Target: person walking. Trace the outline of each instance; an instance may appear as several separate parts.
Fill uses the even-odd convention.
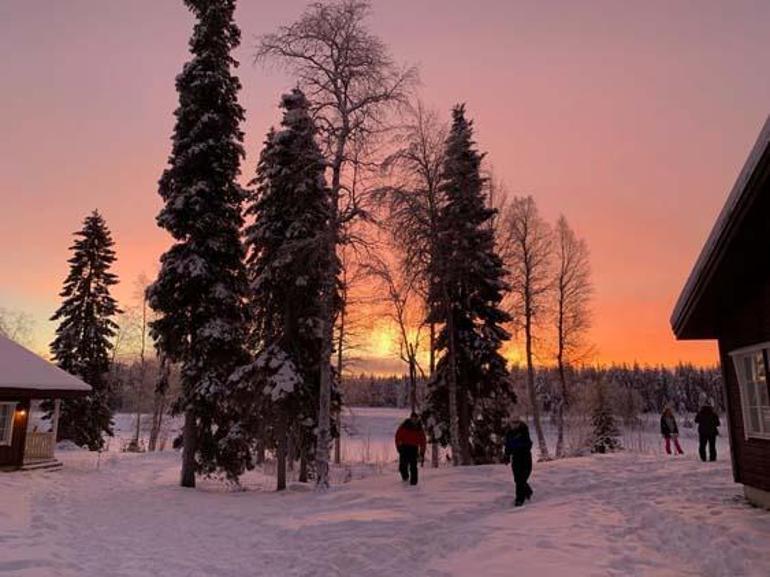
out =
[[[676,453],[680,455],[684,453],[678,440],[679,433],[676,419],[672,410],[670,407],[666,407],[661,416],[660,427],[661,433],[665,441],[665,449],[667,454],[671,456],[672,452],[671,444],[672,440],[676,450]]]
[[[695,422],[698,424],[699,444],[699,455],[701,460],[705,462],[707,454],[706,449],[708,445],[708,460],[713,462],[717,460],[716,443],[716,438],[719,434],[718,428],[720,425],[720,420],[709,399],[701,408],[695,418]]]
[[[414,486],[418,484],[418,456],[423,463],[427,444],[426,437],[418,416],[416,413],[412,413],[399,427],[396,431],[395,440],[396,447],[399,455],[399,470],[402,480],[409,483]]]
[[[532,469],[532,457],[531,450],[533,445],[527,424],[518,417],[513,417],[505,436],[505,456],[510,459],[515,485],[515,500],[514,504],[517,508],[522,505],[533,496],[533,491],[528,482]]]

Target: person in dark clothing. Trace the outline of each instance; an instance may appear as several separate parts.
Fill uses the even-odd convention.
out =
[[[672,455],[671,442],[673,439],[673,442],[678,455],[684,453],[678,441],[679,432],[675,417],[671,408],[666,406],[662,414],[660,424],[661,433],[665,441],[665,446],[666,454]]]
[[[719,418],[710,401],[701,408],[695,418],[695,421],[698,425],[699,443],[699,454],[702,461],[706,462],[706,448],[708,445],[709,461],[716,461],[717,457],[716,446],[716,438],[719,434],[718,429],[720,422]]]
[[[427,443],[425,434],[417,414],[413,413],[399,427],[395,436],[395,442],[397,450],[399,454],[399,471],[404,482],[409,481],[411,485],[417,485],[418,481],[418,457],[423,463]]]
[[[515,506],[521,506],[533,496],[533,491],[528,482],[532,469],[532,457],[531,450],[533,445],[527,424],[517,417],[513,419],[505,436],[505,456],[510,459],[515,485]]]

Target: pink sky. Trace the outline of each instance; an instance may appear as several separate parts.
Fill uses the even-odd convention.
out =
[[[675,342],[667,322],[673,303],[770,108],[770,75],[768,71],[770,3],[765,1],[532,2],[435,0],[375,0],[372,27],[390,45],[397,59],[420,65],[423,99],[443,113],[462,100],[476,123],[477,139],[511,192],[532,194],[549,220],[563,212],[591,247],[596,290],[594,340],[601,360],[669,364],[684,360],[710,364],[716,360],[713,344]],[[116,271],[125,282],[115,291],[120,299],[130,299],[134,279],[142,270],[152,275],[168,237],[153,224],[159,205],[155,184],[166,162],[176,100],[173,82],[185,59],[192,20],[180,0],[2,0],[0,8],[0,306],[34,314],[38,349],[50,338],[52,327],[45,319],[55,310],[73,232],[88,212],[99,207],[114,232],[119,258]],[[305,2],[241,0],[237,15],[245,43],[240,51],[243,106],[247,109],[245,175],[251,176],[265,131],[276,121],[279,94],[294,84],[287,76],[262,70],[250,63],[254,37],[298,16]]]

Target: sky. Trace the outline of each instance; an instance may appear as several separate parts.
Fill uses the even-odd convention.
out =
[[[596,361],[671,365],[681,361],[711,365],[717,361],[714,343],[675,342],[668,323],[673,304],[770,109],[770,75],[768,71],[770,1],[651,0],[647,2],[467,0],[374,0],[371,28],[389,45],[397,61],[419,66],[421,99],[447,117],[453,104],[464,101],[476,127],[476,140],[511,194],[532,194],[545,217],[553,222],[562,212],[590,247],[595,291],[592,339]],[[158,258],[170,240],[154,223],[160,204],[156,183],[167,161],[176,102],[174,79],[188,57],[187,44],[193,21],[181,0],[0,0],[0,307],[29,313],[34,320],[34,348],[43,351],[55,327],[47,320],[57,306],[72,237],[86,214],[98,207],[114,233],[118,258],[115,269],[122,281],[114,293],[124,303],[131,304],[136,276],[156,273]],[[241,101],[247,112],[244,179],[252,178],[264,133],[278,120],[278,96],[295,84],[289,76],[252,63],[256,37],[298,17],[306,2],[240,0],[236,15],[244,37],[238,52]],[[381,323],[374,323],[369,350],[374,368],[398,366]]]

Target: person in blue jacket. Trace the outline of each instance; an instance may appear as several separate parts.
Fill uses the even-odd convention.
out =
[[[533,496],[533,491],[528,482],[532,469],[532,455],[531,450],[533,445],[527,424],[518,417],[514,417],[511,421],[505,436],[505,456],[510,459],[515,485],[515,506],[521,506]]]

